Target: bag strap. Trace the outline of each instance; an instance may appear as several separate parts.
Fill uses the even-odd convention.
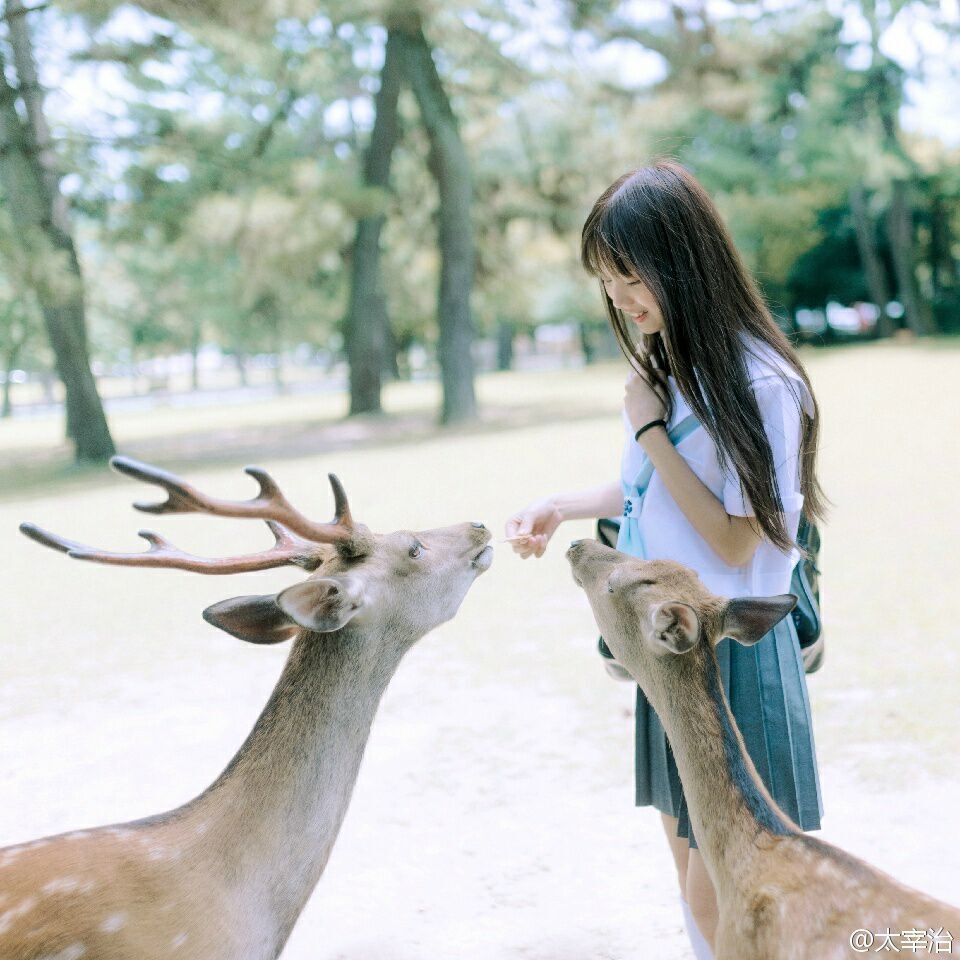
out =
[[[701,427],[700,421],[692,413],[668,430],[668,436],[674,446],[678,444],[697,429]],[[634,481],[633,486],[642,492],[649,483],[655,468],[650,458],[646,457],[645,461]]]

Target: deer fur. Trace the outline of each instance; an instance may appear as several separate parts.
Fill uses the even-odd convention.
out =
[[[762,783],[747,752],[724,693],[714,646],[725,636],[748,645],[758,642],[795,604],[794,596],[726,600],[709,592],[693,571],[670,561],[641,561],[589,539],[575,542],[567,553],[575,581],[584,589],[603,637],[618,661],[640,685],[663,723],[677,764],[697,842],[717,894],[719,921],[715,942],[715,960],[829,960],[863,955],[850,947],[853,931],[940,931],[960,937],[960,910],[908,887],[864,861],[832,845],[802,832],[778,806]]]

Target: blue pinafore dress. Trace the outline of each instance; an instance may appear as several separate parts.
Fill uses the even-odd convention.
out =
[[[819,829],[823,810],[804,667],[792,617],[788,616],[754,646],[746,647],[727,637],[715,647],[724,689],[749,754],[761,779],[777,803],[803,830]],[[687,838],[691,847],[697,847],[676,763],[663,726],[639,685],[636,698],[635,733],[636,806],[651,806],[678,819],[678,835]],[[626,553],[649,560],[640,523],[644,497],[654,471],[646,457],[640,470],[628,477],[625,469],[620,476],[625,505],[616,548]],[[671,440],[682,454],[685,440],[703,428],[690,413],[669,429]]]

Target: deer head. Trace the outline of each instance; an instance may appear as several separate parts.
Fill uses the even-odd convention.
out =
[[[710,593],[692,570],[676,562],[664,560],[640,560],[590,539],[574,541],[566,553],[576,583],[585,591],[605,641],[617,659],[634,677],[654,677],[660,672],[696,659],[692,652],[714,646],[726,636],[746,645],[755,644],[793,608],[797,599],[792,595],[727,600]]]
[[[400,531],[380,536],[353,520],[344,489],[335,475],[329,475],[335,501],[335,518],[327,523],[312,521],[292,507],[271,477],[258,467],[245,468],[261,488],[252,500],[234,501],[211,497],[170,473],[125,457],[113,457],[111,464],[117,471],[167,490],[166,501],[133,504],[136,509],[155,514],[198,512],[217,516],[257,518],[266,521],[275,539],[274,547],[259,553],[239,557],[205,558],[187,554],[153,531],[139,531],[150,547],[142,553],[115,553],[87,546],[25,523],[19,527],[27,537],[74,558],[112,565],[177,568],[206,574],[227,574],[293,565],[311,573],[307,579],[274,595],[244,596],[221,601],[204,610],[204,619],[234,636],[253,643],[278,643],[304,631],[329,634],[351,623],[368,630],[383,626],[412,641],[453,617],[472,582],[492,563],[491,534],[482,523],[467,523],[422,532]]]

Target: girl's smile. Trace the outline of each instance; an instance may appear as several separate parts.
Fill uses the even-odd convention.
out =
[[[632,277],[611,276],[601,278],[606,294],[613,306],[621,312],[625,319],[636,325],[643,334],[655,334],[663,329],[664,323],[661,311],[656,305],[652,291],[641,281]]]

